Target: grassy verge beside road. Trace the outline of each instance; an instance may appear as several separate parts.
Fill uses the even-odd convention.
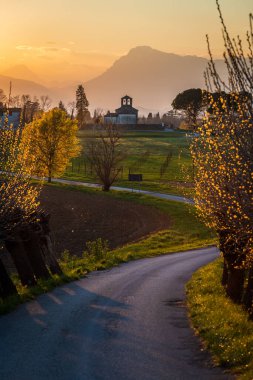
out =
[[[238,379],[245,379],[249,380],[253,379],[253,322],[248,320],[248,314],[240,306],[233,303],[226,297],[224,290],[220,282],[222,271],[222,264],[220,259],[197,271],[187,285],[187,294],[190,317],[193,325],[197,332],[203,340],[204,345],[212,354],[216,363],[233,371],[238,375]]]
[[[83,257],[77,257],[66,254],[62,257],[61,264],[64,274],[63,276],[55,276],[48,281],[40,281],[36,287],[28,288],[22,287],[16,278],[14,278],[16,284],[18,288],[19,296],[4,301],[0,299],[0,313],[7,312],[19,303],[24,302],[63,283],[77,279],[83,276],[88,272],[112,267],[121,263],[140,258],[150,257],[173,252],[186,250],[214,244],[216,239],[207,228],[196,218],[193,206],[132,193],[122,193],[110,192],[105,196],[121,199],[130,202],[136,202],[157,208],[167,214],[168,214],[171,220],[171,225],[170,229],[152,234],[136,242],[111,251],[99,248],[97,253],[90,255],[84,252]],[[70,191],[81,191],[85,194],[89,193],[95,195],[101,193],[100,190],[80,188],[63,185],[53,184],[54,187],[62,187],[66,188]]]

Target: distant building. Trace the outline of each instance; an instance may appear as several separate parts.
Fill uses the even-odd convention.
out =
[[[104,117],[104,122],[107,124],[129,124],[133,125],[137,124],[138,118],[138,110],[133,107],[132,106],[132,98],[126,95],[127,96],[122,97],[121,100],[121,107],[115,110],[115,113],[108,112]]]
[[[0,107],[0,127],[3,127],[5,122],[6,117],[8,120],[8,125],[12,125],[14,129],[18,128],[18,127],[20,124],[21,119],[21,115],[22,109],[20,108],[9,108],[7,113],[7,108],[5,107]]]

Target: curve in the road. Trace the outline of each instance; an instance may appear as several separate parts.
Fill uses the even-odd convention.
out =
[[[185,305],[185,284],[196,269],[219,256],[216,248],[211,248],[174,254],[130,262],[110,270],[92,273],[83,279],[56,289],[52,292],[41,296],[35,301],[22,305],[14,312],[0,318],[0,379],[21,380],[127,380],[189,380],[230,379],[229,375],[224,374],[220,368],[213,368],[208,354],[200,349],[199,341],[190,328]]]

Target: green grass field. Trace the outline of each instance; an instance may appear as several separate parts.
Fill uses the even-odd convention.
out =
[[[179,131],[175,132],[141,132],[122,132],[122,149],[126,154],[126,158],[122,163],[122,172],[116,184],[117,186],[131,187],[160,192],[183,195],[192,195],[193,168],[189,150],[189,140],[184,132]],[[71,161],[64,175],[64,178],[81,181],[90,182],[95,182],[94,176],[91,174],[89,164],[85,155],[85,146],[87,140],[93,138],[93,131],[80,131],[78,134],[83,150],[80,156]],[[138,183],[128,182],[128,175],[130,170],[133,173],[139,173],[143,174],[143,183]],[[161,166],[165,161],[168,153],[172,153],[172,157],[164,174],[160,176]]]
[[[222,263],[220,259],[212,263],[197,271],[187,285],[187,294],[190,317],[194,327],[203,340],[204,345],[211,353],[216,363],[235,372],[238,379],[253,380],[253,322],[248,320],[248,313],[239,305],[234,304],[226,295],[221,283],[222,271]]]

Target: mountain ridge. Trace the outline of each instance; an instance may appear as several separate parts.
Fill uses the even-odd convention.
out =
[[[28,94],[32,96],[30,97],[44,95],[49,95],[51,94],[50,89],[40,84],[30,80],[27,80],[4,75],[0,74],[0,88],[6,93],[4,94],[8,94],[10,86],[10,81],[12,85],[12,95],[15,96],[15,95]]]
[[[23,64],[19,64],[11,66],[10,67],[2,71],[0,74],[1,75],[8,77],[10,77],[16,79],[26,80],[30,81],[43,85],[41,82],[43,82],[42,81],[39,76],[35,74],[32,70],[25,65]]]
[[[53,100],[55,105],[61,100],[66,103],[75,100],[75,92],[78,84],[83,83],[87,97],[89,101],[91,111],[98,107],[107,111],[108,109],[113,110],[120,105],[120,98],[127,94],[133,98],[134,106],[143,110],[156,110],[162,112],[171,109],[171,103],[177,94],[189,88],[204,88],[205,85],[203,73],[209,61],[205,58],[192,55],[183,56],[173,53],[169,53],[158,50],[148,46],[138,46],[129,50],[129,52],[119,58],[106,70],[101,74],[94,78],[86,82],[81,80],[75,85],[71,85],[59,87],[47,87],[33,81],[13,78],[6,76],[0,75],[0,87],[8,94],[9,82],[12,81],[13,87],[13,95],[17,94],[26,93],[37,96],[42,95],[49,95]],[[221,75],[224,75],[224,65],[220,59],[216,64],[221,70]]]
[[[140,46],[132,49],[125,55],[116,60],[113,65],[102,74],[86,83],[86,90],[91,102],[96,101],[99,107],[105,108],[105,98],[106,100],[106,106],[110,103],[109,109],[113,109],[117,107],[120,101],[121,96],[127,94],[133,97],[134,104],[147,109],[153,109],[164,112],[165,109],[171,109],[171,103],[177,94],[189,88],[205,88],[205,83],[203,74],[208,62],[206,58],[189,55],[183,56],[172,53],[167,53],[145,46]],[[218,66],[223,61],[217,61]]]

